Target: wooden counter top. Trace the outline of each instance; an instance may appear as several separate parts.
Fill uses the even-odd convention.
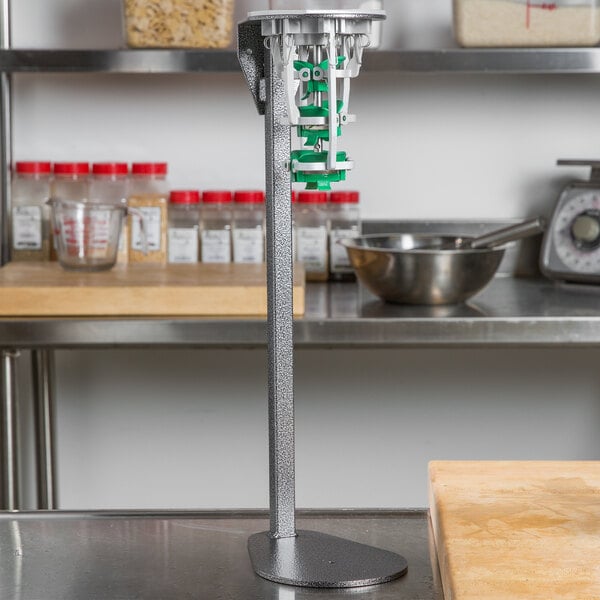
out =
[[[502,461],[494,462],[443,462],[430,463],[430,507],[435,541],[446,600],[600,600],[600,461],[572,462]]]
[[[264,264],[226,264],[158,265],[143,263],[123,266],[119,264],[109,271],[93,272],[66,271],[56,263],[15,263],[0,268],[0,317],[30,316],[35,317],[76,316],[256,316],[265,317],[267,312],[266,269]],[[304,271],[298,264],[295,268],[294,295],[294,313],[301,316],[304,312]]]

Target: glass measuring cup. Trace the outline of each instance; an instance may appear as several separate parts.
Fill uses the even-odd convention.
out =
[[[147,251],[145,220],[141,212],[121,204],[77,201],[52,198],[48,202],[51,208],[51,222],[59,262],[66,270],[89,271],[99,271],[111,269],[116,262],[123,221],[128,214],[134,214],[140,218],[143,252]]]

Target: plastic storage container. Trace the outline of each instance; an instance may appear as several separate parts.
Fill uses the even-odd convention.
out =
[[[12,185],[11,258],[15,261],[37,261],[50,260],[50,210],[47,204],[50,194],[50,186],[51,166],[50,162],[16,162]]]
[[[330,279],[335,280],[355,280],[355,274],[345,248],[337,242],[341,239],[356,237],[361,234],[361,229],[359,207],[359,193],[355,191],[335,191],[330,194],[328,211],[329,215],[329,244],[330,266]]]
[[[233,260],[237,263],[262,263],[265,259],[265,238],[264,234],[265,218],[265,192],[253,190],[249,191],[235,191],[234,198],[234,216],[232,229],[233,249]]]
[[[106,163],[94,163],[92,166],[92,177],[90,181],[90,187],[89,196],[91,202],[101,202],[111,204],[116,204],[127,206],[127,199],[129,191],[129,168],[126,163],[116,162],[108,162]],[[128,262],[127,225],[127,220],[123,218],[122,229],[119,236],[119,245],[117,261],[124,264]]]
[[[128,206],[136,209],[143,215],[147,248],[147,254],[144,253],[144,242],[141,227],[141,218],[133,213],[128,218],[129,243],[128,241],[129,262],[143,262],[166,263],[167,259],[167,208],[169,193],[169,186],[167,178],[167,163],[132,163],[128,202]]]
[[[209,190],[202,193],[203,206],[201,224],[201,261],[207,263],[230,263],[232,259],[232,239],[231,235],[232,221],[232,195],[230,191]]]
[[[460,45],[467,47],[546,46],[592,46],[600,42],[600,15],[597,0],[557,0],[545,1],[523,0],[453,0],[453,13],[455,37]]]
[[[168,212],[168,263],[191,264],[198,262],[199,252],[200,193],[196,190],[177,190],[170,193]]]
[[[123,0],[127,45],[134,47],[145,47],[214,48],[223,48],[230,45],[233,21],[234,0]]]
[[[326,281],[329,277],[328,229],[327,192],[299,192],[297,196],[295,215],[296,237],[296,249],[297,261],[304,264],[307,281]]]

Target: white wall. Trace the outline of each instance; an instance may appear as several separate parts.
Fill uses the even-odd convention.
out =
[[[426,462],[433,458],[596,458],[600,457],[598,350],[505,350],[298,351],[297,360],[298,465],[298,504],[302,506],[414,506],[426,504]],[[95,351],[58,353],[60,493],[63,507],[186,507],[265,506],[267,502],[266,395],[264,351]],[[579,172],[556,169],[558,157],[597,157],[596,130],[600,115],[600,79],[594,77],[403,75],[396,73],[364,73],[355,85],[351,105],[360,122],[347,128],[343,140],[357,164],[347,186],[361,190],[365,218],[507,218],[549,211],[565,178]],[[15,159],[169,160],[173,187],[253,187],[263,185],[262,125],[239,73],[174,76],[18,75],[15,79]],[[122,45],[119,0],[21,0],[13,2],[15,47],[113,47]],[[384,31],[384,47],[443,47],[451,37],[449,0],[405,0],[386,3],[391,17]],[[239,15],[251,3],[239,3]]]

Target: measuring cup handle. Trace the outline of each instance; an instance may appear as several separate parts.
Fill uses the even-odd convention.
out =
[[[126,214],[134,216],[138,218],[140,222],[140,235],[142,247],[142,252],[144,255],[148,255],[148,248],[147,223],[146,218],[142,211],[135,208],[127,207]]]

